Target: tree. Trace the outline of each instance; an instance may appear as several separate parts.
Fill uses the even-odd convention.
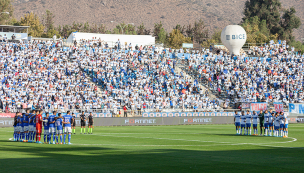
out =
[[[150,29],[146,29],[143,23],[138,27],[137,28],[137,34],[140,35],[150,35]]]
[[[185,33],[186,29],[185,26],[182,26],[178,24],[172,29],[177,29],[185,36],[186,36]]]
[[[301,24],[300,19],[295,15],[296,11],[293,7],[289,8],[291,9],[283,10],[280,0],[247,0],[245,4],[244,15],[242,22],[243,23],[247,20],[252,20],[253,17],[257,16],[261,22],[266,25],[268,30],[269,30],[269,34],[265,34],[271,36],[273,36],[277,34],[280,39],[286,39],[288,42],[293,41],[292,30],[299,27]],[[264,31],[260,31],[265,35]]]
[[[11,0],[0,0],[0,23],[1,25],[5,25],[5,24],[9,23],[9,19],[13,16],[13,7],[11,3]]]
[[[137,34],[140,35],[144,35],[145,31],[144,33],[145,29],[145,27],[143,23],[141,25],[137,27]]]
[[[52,38],[55,34],[57,38],[60,38],[61,36],[58,30],[53,29],[49,30],[46,34],[43,34],[43,37],[50,38]]]
[[[46,30],[47,33],[49,30],[53,30],[54,28],[54,20],[55,16],[51,11],[47,10],[46,9],[46,13],[47,14],[43,15],[42,21],[44,22],[42,22]]]
[[[190,37],[186,37],[177,29],[173,29],[170,33],[169,35],[168,42],[171,48],[178,49],[182,47],[182,43],[190,43],[192,42]]]
[[[165,43],[167,38],[167,33],[164,28],[161,28],[160,33],[159,31],[157,38],[158,36],[158,42],[161,43]]]
[[[40,37],[44,32],[44,26],[41,24],[38,16],[32,13],[28,14],[25,14],[23,18],[20,19],[20,25],[25,26],[30,26],[28,30],[28,35],[31,36],[36,37]]]
[[[130,24],[125,24],[124,22],[115,26],[117,27],[113,29],[113,33],[116,34],[120,34],[124,33],[122,34],[132,35],[136,35],[136,30],[134,25]],[[122,31],[123,29],[123,33]]]
[[[281,39],[284,39],[288,41],[293,41],[294,39],[293,34],[292,36],[293,29],[298,28],[301,24],[300,18],[295,15],[296,11],[295,11],[294,7],[290,7],[292,8],[285,10],[281,20],[280,23],[281,27],[284,28],[284,31],[279,33],[281,35]]]
[[[203,21],[202,20],[201,18],[198,22],[196,21],[195,21],[193,29],[193,40],[199,43],[201,43],[206,40],[208,39],[208,29],[205,29],[205,26]]]
[[[159,34],[163,28],[163,26],[160,20],[160,23],[156,23],[154,24],[153,35],[155,37],[156,41],[159,41]]]
[[[186,28],[185,32],[187,37],[189,37],[193,40],[194,29],[192,27],[190,23]]]

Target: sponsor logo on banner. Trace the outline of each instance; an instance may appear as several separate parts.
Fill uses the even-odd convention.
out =
[[[0,113],[0,118],[14,118],[16,114],[14,113]]]
[[[155,113],[149,113],[149,117],[155,117]]]
[[[105,116],[108,117],[112,117],[112,114],[110,113],[106,113]]]
[[[267,103],[251,103],[250,106],[250,111],[263,111],[267,110]]]
[[[0,126],[13,126],[14,120],[1,120],[0,118]],[[9,118],[11,118],[10,116]]]
[[[189,123],[212,123],[212,118],[184,118],[183,122],[186,124]]]
[[[291,118],[287,118],[290,124],[291,123],[304,123],[304,117],[289,117]]]
[[[179,112],[181,113],[175,112],[153,112],[149,113],[144,113],[143,112],[142,117],[195,117],[212,116],[234,116],[234,113],[232,112]]]
[[[112,114],[110,113],[100,113],[96,112],[98,113],[92,113],[93,117],[97,118],[102,117],[112,117]],[[76,118],[80,117],[81,113],[74,113]],[[85,113],[86,116],[89,116],[89,113]],[[42,117],[45,117],[45,113],[44,114],[43,112]],[[63,116],[67,114],[66,113],[62,113]]]
[[[234,113],[230,112],[229,111],[228,116],[234,116]]]
[[[276,113],[277,112],[284,112],[283,103],[279,102],[275,102],[273,103],[274,105]]]
[[[149,117],[149,114],[147,113],[143,113],[143,117]]]
[[[124,123],[130,125],[139,124],[156,124],[156,119],[125,119]]]

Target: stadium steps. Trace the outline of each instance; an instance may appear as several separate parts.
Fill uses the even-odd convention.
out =
[[[225,101],[228,97],[228,96],[225,91],[222,91],[221,95],[217,96],[216,97],[217,91],[215,89],[207,87],[206,88],[207,84],[205,81],[198,80],[198,85],[199,83],[200,88],[204,89],[204,91],[209,91],[208,97],[211,99],[219,99],[223,101]],[[178,62],[176,68],[176,72],[178,73],[183,72],[183,74],[190,78],[192,82],[194,82],[194,78],[196,78],[196,77],[193,73],[186,69],[189,67],[184,64],[186,63]],[[229,110],[230,109],[233,108],[233,105],[228,105]],[[221,108],[224,106],[220,105]]]
[[[189,78],[190,78],[192,83],[194,83],[195,78],[194,80],[193,76],[189,75],[186,71],[183,70],[180,64],[176,66],[176,70],[175,68],[177,74],[181,74],[179,73],[181,72]],[[199,87],[205,91],[209,89],[204,86],[199,82],[198,83]],[[216,99],[217,98],[213,93],[212,95],[209,91],[209,95],[208,97],[212,99]]]

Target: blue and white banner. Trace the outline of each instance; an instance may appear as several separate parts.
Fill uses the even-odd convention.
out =
[[[142,117],[195,117],[212,116],[234,116],[234,113],[232,112],[144,112],[142,115]]]
[[[294,116],[291,114],[304,114],[304,104],[301,104],[289,103],[289,115],[290,115]]]

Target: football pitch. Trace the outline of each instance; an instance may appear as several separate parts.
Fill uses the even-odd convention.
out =
[[[235,129],[233,125],[193,125],[171,126],[131,126],[109,127],[95,127],[92,134],[80,135],[80,128],[76,128],[76,135],[72,135],[72,145],[57,145],[14,142],[8,139],[13,138],[13,128],[0,128],[0,171],[4,173],[11,172],[57,172],[161,172],[275,172],[304,172],[304,124],[289,124],[289,138],[268,137],[260,136],[239,136],[235,135]]]

